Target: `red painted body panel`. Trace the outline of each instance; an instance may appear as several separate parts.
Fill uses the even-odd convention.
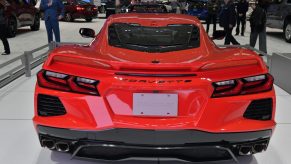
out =
[[[99,130],[115,128],[154,129],[193,129],[211,132],[240,132],[255,131],[275,128],[275,95],[274,90],[260,93],[216,98],[211,98],[213,91],[213,82],[265,74],[269,71],[261,58],[250,50],[239,48],[218,48],[208,37],[198,19],[191,16],[171,14],[121,14],[112,16],[105,22],[104,26],[98,35],[89,46],[76,45],[59,47],[50,54],[48,60],[43,64],[43,69],[75,76],[99,80],[98,89],[100,96],[96,96],[59,91],[40,87],[36,84],[35,97],[35,116],[33,120],[35,125],[42,125],[54,127],[84,130]],[[161,53],[149,53],[113,47],[107,44],[107,28],[112,22],[138,23],[144,26],[164,26],[170,24],[196,24],[200,29],[200,37],[201,43],[199,48]],[[155,89],[162,93],[178,93],[178,117],[141,117],[132,115],[132,93],[152,93]],[[273,112],[272,119],[268,121],[262,121],[246,119],[242,115],[253,99],[273,98]],[[62,116],[42,117],[37,114],[37,94],[45,94],[59,97],[68,114]],[[185,77],[133,77],[114,74],[118,72],[149,73],[153,74],[166,73],[170,74],[177,73],[193,73],[197,76]],[[160,64],[153,64],[152,60],[159,60]],[[184,83],[185,79],[191,82]]]

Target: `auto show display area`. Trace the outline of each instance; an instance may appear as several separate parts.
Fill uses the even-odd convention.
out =
[[[36,73],[41,69],[41,65],[32,71],[32,76],[29,78],[23,76],[0,90],[0,163],[6,164],[91,164],[96,163],[101,164],[109,162],[101,162],[72,159],[70,155],[65,153],[53,152],[47,149],[41,148],[35,131],[32,122],[33,112],[34,88],[36,80]],[[291,160],[290,152],[291,142],[291,121],[290,117],[291,113],[290,109],[291,95],[275,85],[277,104],[277,111],[276,116],[277,126],[267,151],[253,156],[239,158],[239,162],[243,164],[288,164]],[[17,37],[9,40],[12,48],[12,55],[0,57],[0,64],[23,53],[24,51],[36,48],[47,43],[45,29],[42,21],[40,32],[28,32],[23,28],[17,36]],[[104,19],[97,19],[90,23],[85,23],[81,20],[74,23],[60,22],[62,41],[69,42],[88,42],[92,39],[85,39],[78,35],[78,31],[80,27],[85,27],[94,28],[97,34],[104,22]],[[291,48],[290,44],[284,42],[281,37],[281,32],[269,29],[268,37],[268,53],[278,52],[284,53],[291,52]],[[135,164],[160,163],[171,164],[182,163],[184,162],[174,161],[170,159],[159,159],[157,158],[150,161],[133,159],[128,161],[120,162],[122,164]],[[238,36],[237,39],[242,44],[248,43],[249,37],[249,31],[248,29],[245,37]],[[224,162],[213,162],[211,163],[228,164],[236,163],[233,161],[228,161]],[[224,41],[217,41],[218,44],[222,44]]]

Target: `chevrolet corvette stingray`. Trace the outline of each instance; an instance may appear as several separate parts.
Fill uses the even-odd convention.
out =
[[[268,72],[267,67],[259,55],[246,48],[218,48],[205,32],[204,28],[198,19],[189,15],[146,13],[115,14],[108,18],[100,31],[96,36],[94,30],[84,28],[80,29],[80,34],[87,37],[94,37],[89,45],[67,45],[59,46],[50,53],[42,68],[38,73],[35,91],[35,115],[33,119],[41,146],[57,151],[71,153],[73,157],[103,160],[125,160],[131,158],[153,158],[157,157],[188,161],[197,161],[236,160],[237,156],[251,155],[266,150],[275,128],[275,94],[273,86],[273,77]]]

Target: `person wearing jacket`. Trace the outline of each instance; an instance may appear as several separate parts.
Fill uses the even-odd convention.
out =
[[[206,30],[207,34],[209,31],[209,27],[212,21],[213,25],[213,34],[216,30],[217,17],[220,7],[220,5],[218,0],[210,0],[209,2],[208,0],[207,7],[208,11],[208,15],[206,19],[206,23],[207,25]]]
[[[239,35],[240,31],[240,23],[241,25],[241,36],[245,36],[244,35],[246,20],[246,14],[248,10],[249,6],[247,1],[245,0],[240,0],[237,5],[237,20],[236,35]]]
[[[54,32],[55,40],[56,42],[60,42],[60,33],[59,24],[59,20],[63,18],[64,14],[64,6],[61,0],[41,0],[40,9],[44,11],[44,16],[45,24],[47,32],[48,40],[49,43],[53,41],[53,34]],[[60,13],[58,12],[61,11]]]
[[[267,53],[266,38],[266,13],[264,9],[258,5],[254,4],[251,5],[253,11],[250,17],[251,34],[250,35],[250,46],[255,47],[258,35],[259,35],[259,50],[264,52]]]
[[[225,4],[222,8],[222,10],[219,19],[219,25],[224,28],[225,34],[226,32],[225,41],[224,45],[228,45],[231,43],[235,45],[240,45],[234,37],[233,38],[232,31],[236,24],[236,16],[235,7],[232,1],[230,0],[224,0]]]
[[[6,21],[4,13],[4,11],[7,5],[9,5],[7,1],[5,0],[0,0],[0,39],[2,40],[4,48],[4,53],[3,51],[2,55],[9,55],[10,53],[10,49],[9,44],[7,38],[6,25]]]

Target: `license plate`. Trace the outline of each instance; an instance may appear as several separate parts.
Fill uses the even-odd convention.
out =
[[[177,116],[178,110],[178,95],[176,94],[170,94],[150,93],[134,93],[133,96],[133,115],[142,116],[171,116],[169,117]]]
[[[91,8],[87,8],[87,11],[91,11]]]

